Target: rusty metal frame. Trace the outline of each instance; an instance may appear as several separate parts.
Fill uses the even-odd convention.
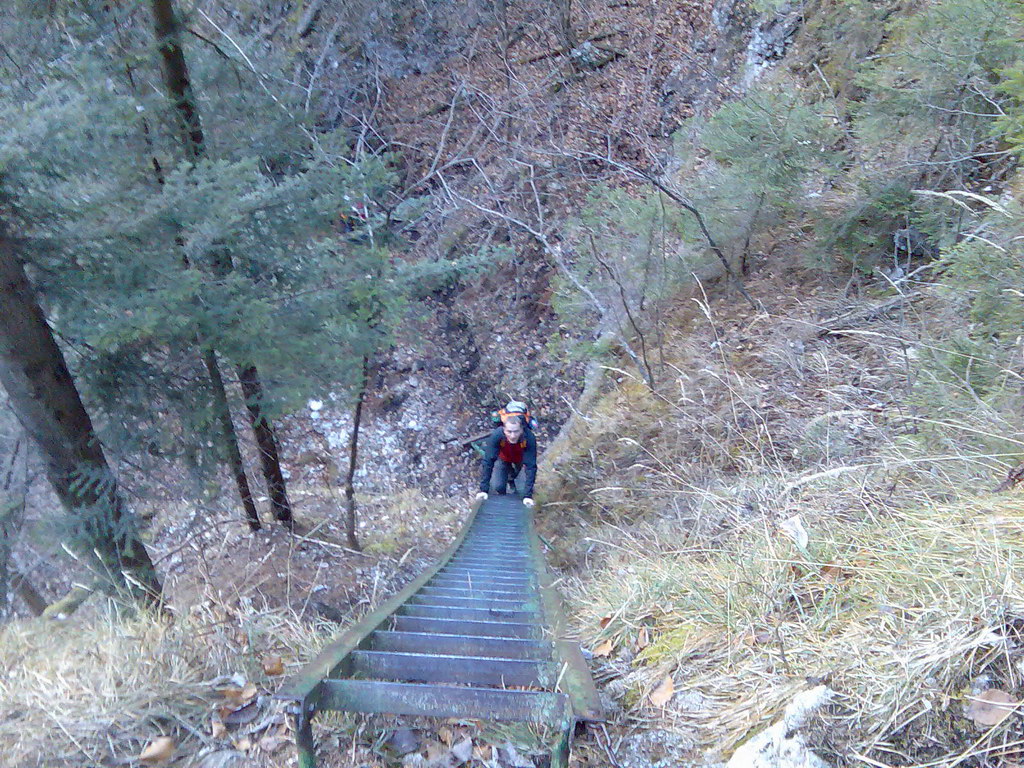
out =
[[[466,522],[453,542],[438,559],[401,590],[343,633],[326,647],[276,694],[276,698],[291,702],[290,711],[295,734],[299,768],[316,768],[312,720],[321,709],[335,709],[349,700],[344,692],[353,686],[335,685],[331,680],[352,675],[353,651],[367,650],[372,636],[430,580],[447,565],[465,542],[475,523],[482,504],[479,500],[473,506]],[[536,711],[544,720],[559,728],[560,736],[552,751],[552,768],[566,768],[576,721],[594,721],[602,718],[600,700],[577,641],[571,638],[554,580],[546,567],[532,509],[526,508],[525,513],[527,551],[523,553],[536,580],[544,624],[545,638],[552,642],[557,672],[557,691],[523,698],[536,702]],[[387,690],[397,696],[401,693],[401,686],[393,684]],[[486,701],[486,691],[481,689],[481,701]]]
[[[478,500],[473,506],[469,517],[454,541],[433,566],[429,567],[398,592],[324,648],[317,656],[275,694],[275,698],[292,702],[291,713],[296,739],[299,768],[316,768],[315,745],[312,732],[312,721],[318,711],[323,690],[322,684],[325,678],[333,677],[345,671],[346,664],[350,666],[350,654],[365,645],[370,635],[386,622],[392,614],[440,570],[444,567],[462,544],[475,520],[482,503]]]
[[[541,550],[541,538],[536,530],[535,517],[531,512],[528,516],[528,537],[538,579],[544,615],[552,635],[560,667],[558,688],[569,697],[572,716],[563,726],[563,737],[552,756],[552,768],[558,768],[557,754],[563,751],[566,766],[576,721],[595,722],[603,719],[603,706],[577,639],[572,636],[562,608],[562,599],[555,586],[556,581],[548,569]]]

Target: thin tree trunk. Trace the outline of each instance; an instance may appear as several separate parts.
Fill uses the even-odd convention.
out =
[[[181,26],[174,8],[173,0],[152,0],[151,4],[154,20],[156,41],[160,55],[165,85],[181,121],[180,130],[187,158],[192,162],[201,159],[205,152],[203,129],[192,90],[187,66],[181,46]]]
[[[753,214],[746,228],[744,243],[741,256],[741,275],[747,276],[749,272],[749,268],[748,261],[750,244],[755,226],[765,199],[766,193],[762,191],[759,197]]]
[[[730,278],[737,289],[750,305],[756,309],[757,305],[747,292],[740,278],[736,276],[723,252],[712,236],[704,218],[699,209],[679,194],[651,175],[641,173],[649,182],[688,212],[689,212],[696,222],[710,248],[722,264],[726,274]]]
[[[9,491],[13,477],[14,468],[21,448],[22,439],[19,435],[15,442],[4,478],[2,489],[3,493],[3,503],[0,507],[0,618],[7,615],[9,604],[9,595],[10,577],[13,572],[17,578],[16,570],[12,561],[12,548],[11,544],[12,532],[14,527],[12,519],[19,507],[23,507],[24,501],[20,504],[15,504],[7,500],[9,496]]]
[[[285,479],[280,463],[278,445],[274,431],[262,411],[263,391],[255,366],[238,366],[237,370],[248,412],[258,446],[263,474],[266,481],[274,517],[291,528],[293,521],[292,510],[287,496]]]
[[[353,415],[353,422],[349,444],[349,462],[344,489],[347,508],[347,520],[346,533],[349,547],[357,551],[362,551],[356,533],[356,504],[354,496],[354,478],[357,465],[357,455],[359,432],[363,407],[369,382],[369,358],[364,356],[362,362],[362,376]]]
[[[229,403],[215,352],[210,349],[203,352],[203,359],[212,385],[215,409],[225,440],[225,446],[228,453],[227,458],[245,511],[247,523],[252,531],[260,530],[261,525],[248,482],[231,415]]]
[[[45,460],[48,478],[63,506],[77,524],[77,533],[69,542],[115,591],[120,591],[138,603],[158,602],[162,588],[149,554],[138,535],[135,516],[125,507],[99,441],[83,403],[11,239],[0,226],[0,379],[27,434],[34,440]]]
[[[175,12],[173,0],[152,0],[155,33],[160,54],[165,85],[179,117],[182,143],[189,161],[195,162],[205,157],[205,140],[201,120],[192,89],[187,65],[181,45],[181,25]],[[263,389],[257,368],[252,365],[237,367],[249,417],[259,449],[261,466],[275,518],[291,528],[293,522],[292,511],[287,498],[286,484],[280,464],[278,443],[272,424],[261,413],[259,405],[263,398]],[[213,259],[213,272],[219,278],[225,278],[233,271],[232,255],[224,251]],[[235,439],[229,449],[241,459]],[[246,511],[252,528],[254,517],[246,503]],[[240,475],[236,468],[236,479],[241,487]]]
[[[5,501],[4,508],[0,513],[0,616],[7,614],[10,605],[9,590],[19,596],[34,616],[40,616],[47,606],[46,600],[18,567],[13,558],[12,545],[13,534],[19,529],[24,516],[25,504],[28,483],[27,478],[18,502],[9,501],[15,466],[21,452],[22,438],[19,436],[15,443],[2,484],[3,497]]]
[[[559,26],[559,30],[563,43],[566,47],[567,51],[574,49],[580,44],[572,20],[572,0],[557,0],[557,13]]]
[[[714,239],[700,210],[678,192],[669,187],[652,173],[623,162],[617,161],[608,157],[595,155],[587,152],[587,155],[642,178],[667,196],[690,214],[696,222],[708,246],[720,261],[726,274],[744,298],[753,308],[757,309],[758,305],[747,292],[741,280],[735,273],[725,255]]]
[[[655,393],[655,379],[648,355],[646,338],[631,309],[624,285],[617,275],[601,257],[592,234],[590,234],[590,241],[593,254],[599,265],[605,270],[617,289],[622,306],[629,322],[640,343],[640,354],[643,365],[641,371],[650,390]]]

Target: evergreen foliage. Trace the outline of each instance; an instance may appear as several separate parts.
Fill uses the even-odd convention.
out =
[[[1019,57],[1019,45],[1008,33],[1006,22],[1013,12],[1013,4],[1004,0],[942,0],[890,23],[890,40],[882,55],[862,69],[857,81],[869,91],[857,115],[856,132],[868,146],[887,156],[887,165],[901,167],[907,178],[935,177],[937,183],[961,184],[998,151],[992,139],[992,121],[999,116],[1004,98],[997,89],[1001,72]]]
[[[602,331],[620,332],[637,340],[638,350],[626,347],[650,384],[655,379],[649,346],[660,343],[664,315],[670,301],[704,261],[709,241],[692,214],[660,191],[639,194],[613,187],[598,187],[589,197],[587,205],[567,230],[573,249],[573,274],[561,277],[555,308],[563,318],[579,323],[597,322]],[[680,162],[692,172],[687,194],[710,225],[715,243],[728,249],[745,270],[751,239],[760,231],[779,222],[783,215],[798,215],[809,207],[805,186],[811,175],[833,173],[841,155],[831,148],[839,136],[830,119],[823,115],[825,104],[811,104],[799,93],[764,88],[719,109],[710,117],[697,146],[688,146],[679,152]]]
[[[891,247],[891,234],[896,228],[912,226],[926,233],[935,244],[956,242],[960,233],[958,216],[949,216],[948,208],[909,194],[913,188],[959,189],[1007,172],[1009,155],[1000,141],[997,126],[1011,100],[1000,83],[1003,73],[1019,56],[1019,48],[1006,26],[1014,5],[1004,0],[942,0],[891,18],[886,25],[887,39],[879,53],[861,65],[854,78],[862,99],[851,104],[852,144],[860,162],[849,173],[849,184],[856,191],[843,211],[818,227],[823,249],[869,271]]]
[[[100,410],[105,438],[120,450],[169,460],[184,459],[201,469],[218,457],[208,436],[217,430],[199,349],[214,349],[240,366],[258,365],[265,386],[261,412],[272,419],[329,390],[354,391],[361,383],[359,360],[386,347],[408,301],[432,281],[446,281],[481,264],[481,257],[421,265],[401,256],[403,242],[392,233],[394,208],[407,220],[417,215],[415,201],[394,198],[395,176],[388,157],[352,157],[345,135],[319,132],[301,109],[302,93],[290,86],[272,56],[261,57],[259,76],[242,59],[208,47],[189,49],[194,87],[201,103],[208,158],[193,165],[176,160],[176,114],[159,89],[139,85],[158,80],[152,52],[118,45],[87,47],[27,103],[11,97],[1,106],[8,130],[0,140],[0,183],[54,321],[92,405]],[[233,262],[231,273],[216,279],[215,263],[226,254]]]
[[[595,337],[608,331],[637,341],[637,351],[626,345],[645,378],[652,386],[656,378],[654,348],[660,344],[666,307],[693,270],[696,261],[678,246],[685,225],[679,211],[657,191],[639,195],[612,186],[598,186],[589,194],[587,203],[566,234],[573,247],[572,275],[562,275],[556,283],[555,309],[568,323],[597,330]]]
[[[849,265],[856,270],[868,273],[878,264],[883,255],[891,252],[894,231],[909,224],[909,216],[914,200],[910,189],[902,179],[882,178],[879,182],[863,179],[858,182],[858,189],[844,208],[832,215],[823,215],[814,225],[817,242],[817,250],[828,255],[820,263],[830,268],[835,261]]]
[[[698,194],[705,207],[714,211],[723,242],[730,243],[746,258],[751,236],[758,230],[775,224],[784,216],[798,216],[810,208],[804,185],[813,174],[828,174],[837,169],[841,156],[833,148],[840,134],[825,113],[835,111],[828,103],[812,103],[799,91],[762,88],[739,100],[724,105],[711,117],[704,132],[703,144],[713,162],[703,176],[704,182]]]

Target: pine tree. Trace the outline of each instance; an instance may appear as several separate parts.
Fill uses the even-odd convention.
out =
[[[0,379],[22,424],[44,457],[50,484],[75,523],[74,533],[69,542],[112,588],[137,602],[152,603],[158,601],[162,588],[151,559],[138,534],[133,514],[125,507],[90,418],[26,274],[14,241],[0,222]]]
[[[224,451],[210,435],[222,432],[223,403],[239,399],[228,381],[219,408],[205,357],[210,351],[238,366],[242,406],[258,405],[259,417],[269,422],[330,391],[355,397],[362,390],[362,359],[376,360],[385,350],[407,304],[444,282],[491,259],[488,253],[457,261],[420,262],[400,255],[404,245],[392,232],[396,222],[416,215],[417,203],[393,198],[396,179],[387,157],[353,156],[344,134],[319,133],[298,117],[303,93],[285,88],[272,92],[285,78],[264,81],[239,62],[201,48],[190,51],[191,75],[210,98],[203,100],[203,157],[175,162],[167,147],[180,147],[181,112],[167,96],[131,85],[143,81],[147,52],[121,46],[84,46],[47,77],[34,96],[0,103],[8,130],[0,135],[0,182],[10,195],[12,215],[46,300],[90,405],[99,411],[106,441],[144,468],[161,472],[182,462],[203,474]],[[244,386],[250,366],[260,372],[261,393]],[[125,32],[126,47],[140,38]],[[270,59],[261,62],[265,72],[274,70]]]

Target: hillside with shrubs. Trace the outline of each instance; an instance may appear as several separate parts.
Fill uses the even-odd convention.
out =
[[[458,532],[471,507],[480,462],[469,446],[505,399],[526,398],[540,421],[536,520],[546,556],[602,697],[608,719],[578,731],[570,765],[617,768],[1016,767],[1024,760],[1024,502],[1024,184],[1017,164],[1024,144],[1024,12],[1014,0],[750,0],[371,3],[362,0],[101,2],[12,2],[0,12],[0,379],[5,407],[0,415],[0,761],[13,766],[154,765],[204,767],[296,765],[291,722],[274,692],[326,644],[429,566]],[[427,724],[347,715],[317,721],[324,766],[537,766],[536,734],[472,721]]]

